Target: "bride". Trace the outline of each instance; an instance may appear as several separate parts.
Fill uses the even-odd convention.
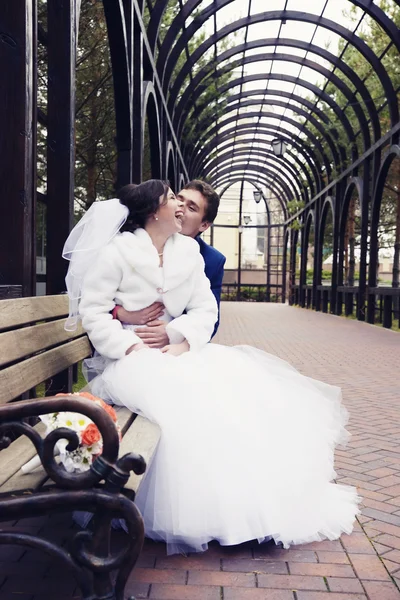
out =
[[[99,356],[93,360],[99,374],[92,383],[92,392],[143,415],[159,424],[162,434],[157,451],[136,498],[136,502],[143,515],[147,537],[167,542],[167,553],[205,550],[209,541],[217,540],[224,545],[235,545],[256,538],[260,543],[271,538],[287,547],[316,540],[333,539],[352,531],[359,500],[355,488],[334,484],[334,446],[347,440],[347,411],[342,407],[340,389],[303,376],[287,363],[274,356],[247,346],[230,347],[209,343],[217,316],[217,305],[204,272],[204,264],[196,241],[180,234],[183,211],[181,203],[165,183],[151,179],[124,195],[124,205],[116,199],[94,204],[70,234],[65,247],[65,255],[71,262],[66,281],[71,303],[68,328],[74,328],[78,314]],[[128,310],[139,310],[160,299],[165,307],[164,319],[170,343],[160,350],[148,348],[135,333],[135,326],[122,324],[112,318],[111,312],[116,303]]]

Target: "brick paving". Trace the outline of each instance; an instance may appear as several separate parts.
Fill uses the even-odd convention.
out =
[[[136,599],[173,600],[400,600],[400,368],[400,334],[354,321],[283,305],[243,303],[223,303],[221,328],[215,341],[226,344],[251,344],[287,360],[305,374],[342,387],[345,403],[351,414],[349,427],[352,437],[348,447],[336,452],[337,481],[357,486],[363,499],[362,513],[351,536],[343,535],[340,540],[309,544],[284,550],[271,544],[259,546],[254,542],[226,549],[212,543],[206,554],[166,557],[164,545],[147,541],[139,562],[128,583],[127,596],[135,594]],[[79,592],[68,574],[39,552],[15,547],[0,547],[0,600],[69,600],[79,597]],[[16,528],[45,534],[53,539],[67,539],[72,527],[69,515],[20,521],[11,525]]]

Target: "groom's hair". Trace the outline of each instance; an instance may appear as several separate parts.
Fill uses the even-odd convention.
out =
[[[220,198],[211,185],[203,181],[197,179],[191,181],[183,187],[183,189],[194,190],[200,192],[206,200],[207,207],[204,215],[203,222],[206,221],[210,223],[213,223],[217,215],[220,201]]]

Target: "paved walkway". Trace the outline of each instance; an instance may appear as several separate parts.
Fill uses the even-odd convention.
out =
[[[342,387],[345,403],[351,414],[349,430],[353,433],[348,449],[337,451],[336,464],[339,481],[357,486],[363,498],[362,513],[352,536],[343,535],[340,541],[315,543],[283,550],[271,545],[248,544],[232,548],[222,548],[215,544],[203,555],[166,557],[164,545],[147,542],[139,563],[128,582],[127,595],[158,600],[400,600],[400,409],[400,334],[346,319],[282,305],[243,303],[224,303],[222,307],[222,325],[216,341],[225,344],[251,344],[288,360],[303,373]],[[68,600],[79,595],[72,580],[37,552],[0,547],[0,600]],[[47,532],[53,538],[67,538],[69,522],[64,516],[50,519],[37,519],[16,523],[15,527]]]

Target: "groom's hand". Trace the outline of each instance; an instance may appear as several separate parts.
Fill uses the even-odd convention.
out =
[[[156,320],[148,322],[146,327],[136,329],[135,334],[148,346],[152,348],[156,348],[160,349],[169,344],[169,340],[168,336],[166,332],[166,322],[159,320]]]
[[[121,306],[117,307],[116,314],[119,321],[133,325],[145,325],[157,319],[162,316],[165,308],[161,302],[155,302],[147,307],[143,309],[136,311],[128,311]]]

